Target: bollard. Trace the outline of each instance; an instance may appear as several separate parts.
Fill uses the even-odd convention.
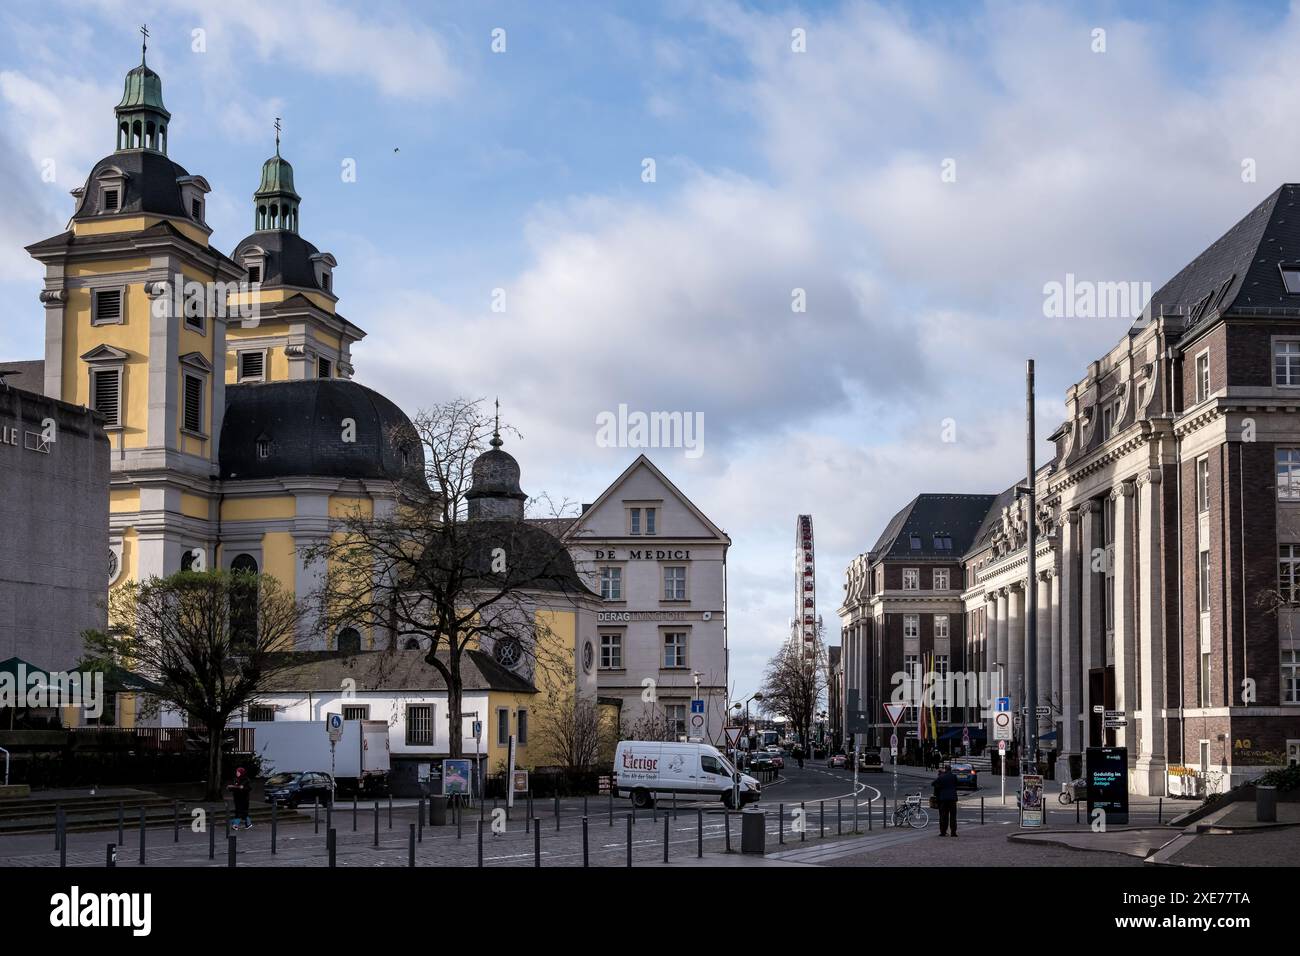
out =
[[[423,835],[424,819],[423,806],[423,802],[421,798],[421,806],[419,814],[417,816],[417,841],[422,843]]]
[[[778,807],[778,842],[783,845],[784,841],[784,804],[780,803]]]
[[[724,809],[724,819],[725,849],[727,853],[731,852],[730,828],[729,823],[730,811]]]
[[[357,832],[357,813],[358,799],[356,794],[354,792],[352,804],[352,828],[353,832]]]
[[[313,812],[314,834],[319,834],[319,796],[313,798]]]
[[[477,866],[481,868],[484,865],[483,860],[483,837],[484,821],[480,820],[478,824],[477,859]]]
[[[609,825],[612,829],[614,825],[614,792],[612,787],[610,788],[608,799],[608,805]]]
[[[983,796],[981,796],[980,809],[980,820],[982,826],[985,822],[985,800]],[[1076,810],[1076,823],[1077,821],[1077,808]]]
[[[373,846],[379,847],[379,832],[380,828],[379,809],[379,802],[375,799],[373,807]]]
[[[675,821],[678,817],[677,796],[675,790],[672,795],[672,816]]]
[[[59,867],[66,867],[67,837],[66,824],[66,813],[60,805],[57,813],[58,819],[57,828],[59,832],[58,838],[60,858]]]
[[[867,810],[868,822],[868,827],[869,831],[873,831],[874,828],[873,823],[874,819],[873,812],[873,806],[874,798],[869,797]],[[855,798],[855,834],[857,831],[857,824],[856,820],[857,808],[857,802]]]
[[[1163,798],[1161,797],[1158,801],[1158,824],[1163,825]]]
[[[819,838],[824,838],[825,834],[825,807],[824,800],[819,802],[820,810],[820,827]]]
[[[806,809],[805,804],[802,800],[800,803],[801,817],[800,842],[805,842],[807,832]]]
[[[666,812],[664,819],[664,826],[663,830],[664,838],[663,855],[664,863],[669,863],[670,817]]]
[[[1076,800],[1075,802],[1076,810],[1076,824],[1080,823],[1080,802]],[[983,822],[983,814],[981,811],[981,822]],[[981,809],[982,807],[983,801],[981,801]]]
[[[583,815],[585,818],[588,814],[588,798],[585,794],[583,797]]]
[[[388,829],[393,829],[393,798],[391,792],[388,796]]]
[[[106,867],[111,868],[116,868],[116,844],[108,843],[106,851]]]
[[[180,830],[179,817],[179,801],[173,800],[173,815],[174,837],[174,843],[179,843],[179,834]]]
[[[554,800],[555,826],[557,832],[560,830],[561,820],[560,799],[557,791]]]
[[[634,798],[631,805],[631,819],[635,824],[636,818],[636,812],[637,810]]]
[[[651,798],[652,822],[657,823],[658,819],[657,814],[657,801],[652,793]]]
[[[329,800],[326,805],[326,826],[327,834],[332,828],[333,794],[331,793]]]
[[[120,802],[118,807],[117,842],[117,846],[123,845],[124,840],[124,804]]]
[[[139,825],[139,865],[145,865],[146,849],[146,812],[144,808],[140,808]]]
[[[882,829],[888,828],[888,799],[882,793]]]
[[[236,842],[237,838],[233,833],[228,836],[228,867],[236,867]]]
[[[277,854],[277,833],[278,811],[278,801],[273,800],[271,806],[272,813],[271,826],[271,855]]]
[[[209,860],[215,860],[215,827],[208,825],[207,829],[209,833]]]
[[[532,817],[531,811],[526,815],[525,824],[525,830],[526,834],[530,832],[531,828],[531,823]],[[507,820],[508,818],[508,809],[507,811]]]
[[[327,842],[328,866],[333,869],[336,865],[336,830],[330,827],[327,831]]]
[[[703,810],[697,808],[697,858],[703,858]]]
[[[627,823],[626,850],[627,867],[632,867],[632,844],[633,818],[630,814],[626,819]]]
[[[55,844],[54,850],[60,849],[61,835],[60,820],[62,816],[62,808],[61,803],[56,802],[55,813],[55,824],[54,828]]]
[[[408,863],[409,867],[415,867],[416,835],[416,824],[409,824],[408,847]]]
[[[837,835],[842,835],[842,800],[837,798]]]
[[[532,819],[534,815],[533,804],[533,794],[530,789],[527,794],[527,801],[528,817]]]
[[[541,867],[541,862],[540,858],[541,856],[540,820],[536,819],[534,822],[534,853],[535,867]]]
[[[456,811],[457,839],[460,840],[462,837],[462,822],[463,816],[462,807],[458,804]]]
[[[583,864],[584,868],[589,866],[588,841],[588,818],[585,814],[582,819]]]

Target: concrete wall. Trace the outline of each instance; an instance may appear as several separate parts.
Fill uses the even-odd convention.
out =
[[[109,443],[92,412],[26,391],[0,388],[0,660],[16,656],[45,669],[72,669],[82,654],[81,630],[105,626],[104,600],[109,578]],[[45,443],[41,439],[46,419],[54,421],[56,441]]]

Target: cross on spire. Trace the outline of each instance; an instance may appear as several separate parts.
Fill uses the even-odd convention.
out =
[[[280,150],[280,135],[282,127],[280,117],[276,117],[274,124],[275,133],[276,155],[279,156]]]
[[[142,65],[144,65],[147,51],[147,40],[150,34],[146,23],[142,25],[139,31],[142,36]]]
[[[495,400],[495,413],[493,437],[490,443],[492,447],[497,448],[501,447],[503,443],[499,431],[499,409],[500,405],[499,398]]]

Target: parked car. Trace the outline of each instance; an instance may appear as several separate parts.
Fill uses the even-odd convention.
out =
[[[963,762],[954,762],[950,764],[952,773],[957,777],[957,787],[973,790],[978,789],[977,772],[972,764]]]
[[[267,778],[262,789],[267,802],[296,807],[303,804],[311,804],[314,800],[319,799],[321,806],[327,805],[331,800],[334,790],[333,780],[328,773],[295,771],[296,772],[278,772]]]
[[[846,754],[840,752],[832,755],[828,758],[827,763],[828,768],[835,769],[843,769],[848,767],[848,759]]]
[[[782,754],[778,752],[768,753],[772,763],[776,770],[780,771],[785,769],[784,758]]]
[[[883,772],[882,760],[879,751],[871,750],[859,752],[858,759],[858,767],[860,772],[872,771],[879,772]]]

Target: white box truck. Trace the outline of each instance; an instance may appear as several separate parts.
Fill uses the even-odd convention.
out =
[[[658,796],[676,794],[684,796],[719,799],[727,806],[734,809],[735,768],[719,750],[709,744],[648,741],[619,741],[615,754],[615,778],[616,796],[630,796],[636,807],[648,807]],[[760,796],[760,783],[750,775],[740,774],[740,801],[742,805],[757,801]]]
[[[277,772],[322,772],[332,774],[339,794],[383,795],[387,792],[390,767],[389,725],[383,720],[343,721],[340,736],[331,754],[331,745],[326,721],[276,721],[257,724],[255,747],[262,759],[262,771],[265,776]]]

